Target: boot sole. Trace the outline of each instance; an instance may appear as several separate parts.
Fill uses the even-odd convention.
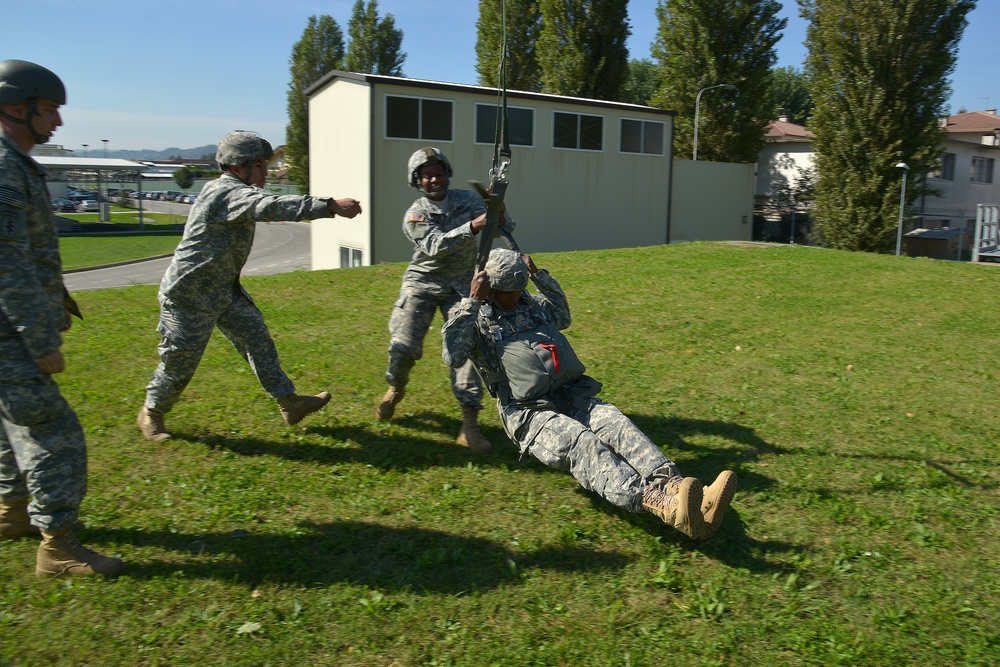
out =
[[[690,538],[695,539],[701,534],[704,528],[701,508],[703,497],[703,487],[700,481],[692,477],[683,479],[678,488],[677,495],[686,499],[686,503],[678,505],[676,520],[674,526]]]
[[[713,536],[721,525],[724,513],[731,503],[738,488],[738,483],[736,474],[731,471],[727,471],[721,474],[726,475],[724,485],[712,507],[706,512],[704,512],[704,525],[699,539],[706,540]]]
[[[284,419],[288,425],[296,425],[302,421],[306,417],[319,411],[329,403],[332,397],[331,395],[327,395],[322,402],[322,403],[315,407],[304,412],[293,419]]]

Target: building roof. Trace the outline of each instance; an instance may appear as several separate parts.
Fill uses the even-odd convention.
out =
[[[140,171],[147,169],[146,165],[134,161],[117,158],[95,158],[40,156],[31,155],[38,163],[49,170],[58,171],[72,170],[111,171],[129,170]]]
[[[958,114],[947,117],[943,127],[947,132],[962,133],[979,133],[988,134],[1000,129],[1000,118],[994,108],[986,111],[977,111]]]
[[[810,142],[816,136],[804,126],[789,122],[785,116],[783,116],[768,125],[765,135],[765,140],[769,142]]]

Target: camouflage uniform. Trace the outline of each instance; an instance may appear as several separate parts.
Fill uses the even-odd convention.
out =
[[[443,359],[448,365],[453,366],[473,361],[497,401],[500,417],[506,433],[519,447],[522,455],[529,454],[548,466],[569,471],[584,488],[595,492],[614,504],[630,511],[642,509],[643,489],[650,485],[661,486],[679,474],[673,462],[626,417],[615,407],[594,397],[600,390],[600,383],[585,375],[570,381],[559,389],[533,401],[518,401],[513,396],[493,342],[553,322],[562,330],[571,324],[568,300],[559,285],[543,268],[531,277],[540,295],[524,293],[514,310],[506,311],[470,298],[464,299],[443,328]]]
[[[158,349],[161,360],[146,388],[145,409],[152,413],[164,414],[171,409],[195,373],[213,329],[218,327],[250,365],[264,389],[277,400],[294,392],[294,385],[280,367],[277,351],[259,310],[239,282],[240,273],[249,255],[257,221],[300,221],[335,216],[327,208],[327,199],[292,195],[278,196],[245,184],[228,172],[204,187],[189,215],[183,237],[162,280],[159,295],[161,314],[158,326],[162,339]]]
[[[86,491],[86,445],[79,419],[60,394],[57,384],[40,370],[34,361],[59,351],[62,341],[59,331],[65,324],[67,316],[56,225],[45,180],[46,170],[29,157],[7,134],[0,132],[0,498],[11,504],[32,497],[29,507],[32,523],[49,532],[72,526]]]
[[[435,201],[423,196],[414,202],[404,215],[403,232],[414,244],[413,256],[403,278],[401,290],[389,321],[390,338],[389,361],[386,379],[391,386],[405,388],[415,362],[422,357],[423,343],[436,309],[440,310],[444,319],[449,319],[468,291],[476,263],[477,241],[471,229],[471,221],[487,211],[481,196],[470,191],[449,189],[445,200]],[[472,363],[465,363],[451,369],[452,390],[461,405],[481,409],[482,387]]]

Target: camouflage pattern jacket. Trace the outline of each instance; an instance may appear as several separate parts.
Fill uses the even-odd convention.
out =
[[[423,196],[412,204],[404,216],[403,232],[414,244],[413,256],[403,278],[403,285],[425,292],[435,297],[445,297],[455,293],[467,295],[476,264],[477,242],[471,228],[471,221],[486,212],[485,202],[478,194],[465,190],[449,189],[444,202],[435,202]]]
[[[45,178],[46,170],[21,149],[12,138],[0,131],[0,379],[40,377],[40,371],[33,361],[58,351],[62,341],[59,330],[66,322],[64,299],[66,293],[62,278],[57,229]]]
[[[178,306],[216,313],[225,309],[240,290],[239,277],[251,249],[257,221],[301,221],[335,216],[327,208],[328,199],[294,195],[274,195],[254,186],[246,185],[231,174],[225,173],[218,178],[206,184],[192,208],[185,226],[183,237],[176,249],[170,266],[162,279],[159,296],[161,304],[167,301]]]

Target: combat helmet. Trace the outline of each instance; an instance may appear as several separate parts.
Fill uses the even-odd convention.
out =
[[[43,98],[51,100],[61,105],[66,105],[66,91],[64,85],[57,75],[48,69],[31,62],[13,59],[0,61],[0,103],[16,104],[32,98]]]
[[[491,250],[485,269],[492,290],[504,292],[511,292],[520,291],[526,288],[529,278],[529,270],[527,264],[519,253],[509,249],[501,248]]]
[[[454,173],[448,158],[439,149],[432,147],[424,147],[414,152],[410,157],[407,164],[407,174],[408,184],[415,188],[420,189],[420,182],[419,169],[426,164],[441,163],[444,167],[446,176],[450,179]]]
[[[240,165],[249,162],[270,159],[274,154],[271,145],[259,135],[253,132],[241,130],[237,130],[226,135],[220,142],[217,149],[216,160],[220,167]]]

